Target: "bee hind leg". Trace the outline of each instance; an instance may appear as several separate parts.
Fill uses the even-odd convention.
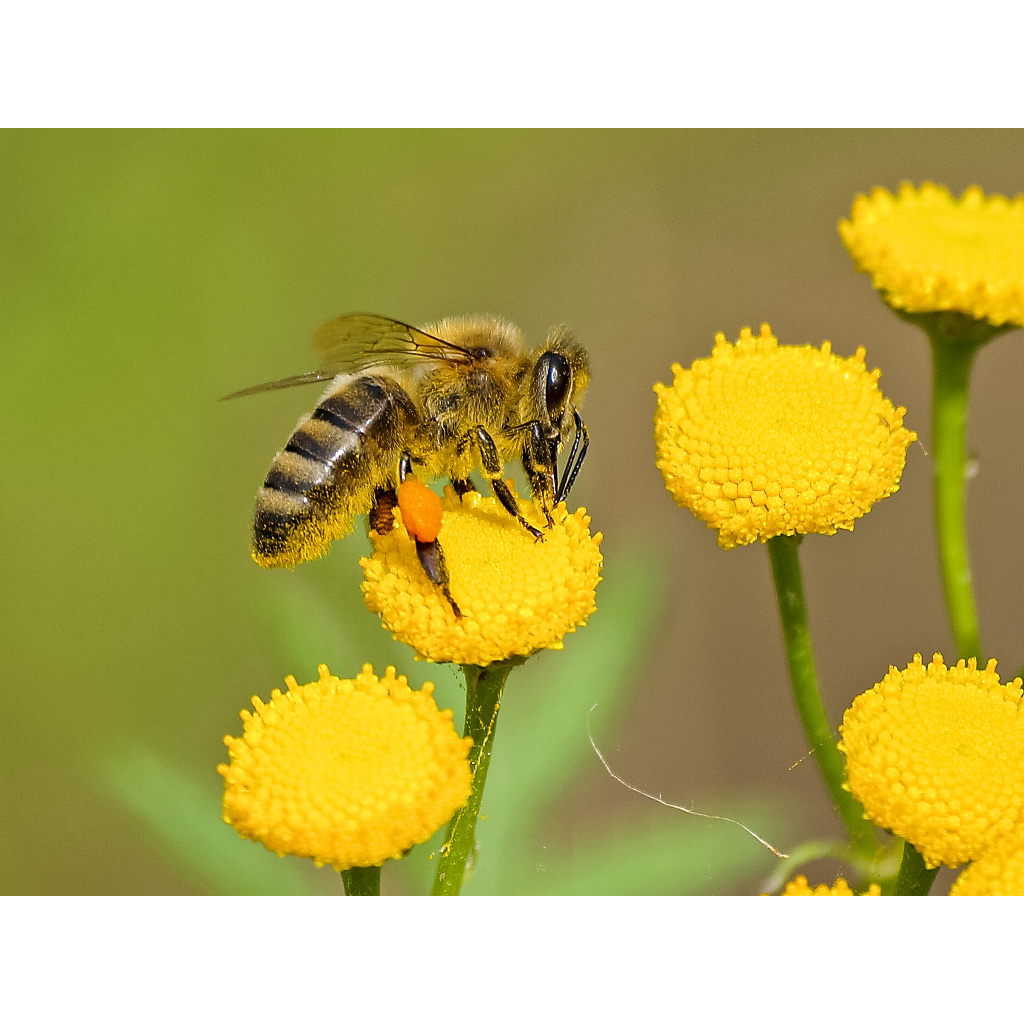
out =
[[[452,597],[449,587],[450,579],[442,550],[437,540],[427,542],[416,539],[416,549],[419,560],[428,578],[440,589],[451,606],[456,618],[462,618],[461,611]]]
[[[484,476],[490,483],[494,494],[508,513],[519,521],[522,526],[538,540],[542,539],[543,534],[523,517],[520,511],[517,499],[503,478],[503,467],[494,440],[483,426],[478,426],[475,431],[480,450],[482,471]]]
[[[398,504],[397,494],[393,486],[375,489],[373,503],[368,517],[370,529],[381,535],[389,534],[394,527],[394,510]]]

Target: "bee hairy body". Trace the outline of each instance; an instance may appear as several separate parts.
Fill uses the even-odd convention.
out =
[[[526,351],[519,330],[507,322],[484,317],[449,318],[419,330],[365,313],[329,321],[325,328],[364,316],[374,323],[394,324],[452,349],[459,357],[430,354],[414,361],[407,349],[334,377],[313,413],[303,417],[273,462],[255,501],[252,556],[263,567],[287,567],[325,555],[333,540],[351,531],[356,517],[369,512],[373,528],[388,529],[393,504],[387,497],[397,485],[403,459],[427,480],[447,475],[459,486],[479,467],[497,491],[505,486],[500,473],[503,462],[521,460],[536,488],[545,489],[534,462],[547,472],[572,423],[559,406],[557,426],[544,405],[544,381],[540,381],[539,361],[557,351],[567,353],[553,357],[575,373],[575,388],[570,385],[564,401],[583,392],[588,375],[585,352],[565,334],[550,340],[543,356]],[[530,455],[527,429],[544,416],[546,433],[541,455]],[[238,394],[323,378],[305,375]],[[547,501],[551,505],[557,483],[555,467]],[[581,424],[573,406],[579,444]]]
[[[253,527],[253,558],[264,567],[289,566],[321,556],[334,539],[350,532],[355,516],[369,509],[375,489],[390,481],[397,461],[420,420],[419,411],[399,382],[384,375],[368,373],[332,384],[313,413],[301,420],[282,451],[275,456],[263,486],[257,495]]]

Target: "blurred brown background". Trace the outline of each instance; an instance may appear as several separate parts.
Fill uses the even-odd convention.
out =
[[[892,316],[853,267],[835,231],[857,192],[925,180],[1013,195],[1024,189],[1024,131],[331,132],[6,132],[0,135],[0,317],[3,525],[0,889],[7,893],[169,893],[202,891],[163,858],[153,838],[103,786],[94,765],[105,750],[143,745],[217,790],[223,737],[254,692],[266,697],[287,672],[314,679],[316,662],[295,665],[271,639],[275,576],[250,562],[247,544],[253,497],[272,457],[318,392],[309,388],[220,404],[223,393],[311,368],[308,335],[322,321],[343,312],[368,309],[418,323],[450,314],[485,311],[516,321],[536,345],[552,323],[571,323],[592,353],[594,379],[583,410],[594,443],[572,497],[592,512],[609,560],[653,555],[668,589],[651,641],[631,669],[633,689],[614,730],[605,730],[604,754],[632,784],[705,811],[766,793],[789,809],[788,842],[841,836],[792,708],[765,549],[718,550],[715,534],[671,502],[653,462],[653,383],[710,351],[715,333],[769,322],[782,344],[831,343],[843,357],[864,345],[887,398],[908,408],[906,423],[922,440],[910,449],[901,489],[845,534],[809,538],[801,549],[825,704],[837,724],[852,697],[919,652],[953,654],[934,551],[929,464],[929,356],[924,335]],[[1020,332],[1009,333],[982,350],[973,383],[969,443],[979,469],[969,488],[970,541],[985,651],[1012,675],[1024,660],[1018,580],[1024,565],[1017,522],[1022,498],[1018,384],[1024,377]],[[546,835],[563,850],[585,845],[601,823],[677,813],[646,805],[607,776],[595,758],[545,818]],[[289,578],[354,589],[353,563],[366,540],[355,536]],[[413,680],[453,678],[449,668],[415,665],[396,646],[394,658]],[[362,659],[330,667],[343,676],[357,671]],[[733,891],[756,891],[754,876]]]

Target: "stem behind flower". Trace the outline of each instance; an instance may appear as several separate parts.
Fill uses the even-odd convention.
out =
[[[458,895],[462,887],[468,858],[475,848],[475,830],[483,794],[503,689],[510,670],[526,660],[520,656],[483,667],[472,665],[462,666],[467,685],[466,710],[464,735],[472,736],[474,744],[469,753],[472,787],[468,803],[457,812],[450,825],[447,841],[442,849],[432,895]]]
[[[981,646],[967,548],[964,510],[965,444],[970,373],[979,345],[953,341],[935,333],[930,335],[933,355],[932,451],[935,468],[935,512],[939,551],[947,606],[959,658],[980,658]]]
[[[892,895],[903,896],[924,896],[928,895],[940,867],[929,869],[925,866],[923,857],[909,842],[905,842],[903,855]]]
[[[925,331],[931,343],[933,358],[932,452],[935,470],[935,510],[938,545],[947,606],[959,659],[976,658],[981,664],[981,644],[967,548],[964,503],[966,431],[970,376],[976,354],[980,348],[994,337],[1011,329],[1014,325],[995,326],[966,315],[952,312],[912,313],[894,309],[901,318]]]
[[[369,867],[354,867],[341,872],[346,896],[380,896],[380,884],[381,866],[371,866]]]
[[[821,699],[809,629],[798,552],[801,537],[779,535],[767,541],[776,591],[792,686],[800,717],[835,806],[843,820],[856,850],[869,859],[874,855],[876,845],[874,826],[863,818],[863,806],[843,787],[844,765]]]

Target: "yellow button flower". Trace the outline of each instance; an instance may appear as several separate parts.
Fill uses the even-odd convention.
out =
[[[997,326],[1009,323],[1024,327],[1024,195],[1010,201],[998,194],[987,198],[978,186],[969,187],[957,201],[947,189],[926,181],[919,190],[905,181],[894,198],[886,189],[876,188],[869,198],[859,194],[853,204],[851,219],[839,223],[839,232],[859,271],[870,274],[874,285],[892,307],[912,313],[954,311]]]
[[[568,515],[563,504],[553,512],[554,528],[544,528],[544,518],[530,501],[520,501],[524,516],[543,530],[543,540],[537,541],[492,498],[472,492],[460,498],[448,487],[442,501],[443,523],[438,537],[449,573],[451,593],[462,614],[458,619],[438,587],[428,579],[418,559],[415,544],[403,526],[400,508],[395,513],[395,528],[383,536],[371,532],[374,554],[362,560],[364,601],[370,610],[382,616],[383,624],[396,639],[414,648],[418,659],[481,666],[518,656],[527,656],[542,648],[561,649],[563,635],[586,623],[596,607],[595,594],[602,562],[600,533],[591,536],[585,508]]]
[[[837,529],[853,529],[855,519],[867,513],[874,502],[897,490],[908,447],[917,436],[903,427],[904,408],[895,408],[878,390],[879,370],[866,371],[863,347],[847,360],[833,355],[828,341],[821,348],[780,346],[765,323],[758,338],[746,327],[733,346],[719,332],[711,358],[697,359],[688,370],[673,364],[673,386],[654,385],[659,401],[654,420],[658,467],[674,500],[719,531],[719,544],[727,549],[783,534],[836,533]]]
[[[355,679],[343,680],[331,675],[326,665],[320,665],[318,681],[299,687],[292,676],[287,677],[288,693],[274,689],[269,705],[254,697],[255,715],[243,709],[244,733],[241,738],[225,737],[231,764],[217,767],[225,782],[224,819],[244,837],[259,841],[271,851],[313,858],[317,865],[330,864],[337,870],[380,865],[433,835],[467,800],[471,786],[467,752],[473,740],[460,738],[452,726],[452,711],[439,711],[432,697],[432,682],[415,692],[391,666],[379,680],[368,664]]]
[[[985,855],[965,869],[956,881],[950,891],[950,896],[1015,895],[1024,895],[1024,831],[1020,829],[998,841]]]
[[[972,659],[947,668],[938,653],[926,667],[918,654],[903,672],[892,667],[882,681],[856,698],[844,716],[839,749],[846,754],[848,788],[865,807],[865,816],[915,845],[929,869],[942,863],[952,867],[977,858],[1019,823],[1024,799],[1024,712],[1021,707],[1021,679],[1000,685],[994,659],[981,671]]]
[[[789,896],[853,896],[853,892],[846,880],[840,877],[831,888],[823,883],[813,888],[809,885],[807,878],[801,875],[788,882],[782,895]],[[872,884],[864,895],[877,896],[881,895],[880,885]]]

